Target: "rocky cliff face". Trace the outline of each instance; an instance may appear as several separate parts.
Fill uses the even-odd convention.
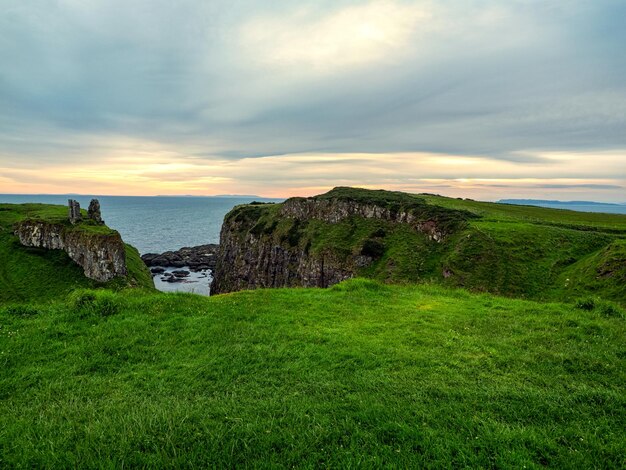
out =
[[[410,207],[384,206],[371,202],[362,202],[351,200],[335,199],[291,198],[283,204],[280,212],[282,216],[301,220],[316,219],[331,223],[337,223],[352,217],[358,217],[383,220],[395,223],[404,223],[414,226],[416,231],[426,234],[430,239],[438,242],[442,241],[446,234],[446,229],[423,213],[414,210]]]
[[[222,228],[214,282],[211,287],[212,293],[221,293],[261,287],[327,287],[354,276],[385,255],[385,234],[400,225],[422,239],[423,243],[436,245],[444,242],[447,236],[459,228],[469,217],[467,213],[430,206],[412,196],[387,193],[389,199],[381,198],[377,192],[361,190],[354,196],[349,188],[339,188],[324,195],[311,198],[293,198],[274,206],[240,206],[227,215]],[[340,226],[345,227],[351,239],[341,247],[332,241],[319,243],[325,232]],[[379,223],[388,228],[387,232],[381,228],[362,236],[357,235],[373,223]],[[384,268],[393,271],[394,260],[389,258]]]
[[[247,289],[277,287],[327,287],[354,276],[356,263],[341,259],[331,252],[324,253],[314,256],[297,246],[293,247],[279,242],[270,237],[249,232],[242,222],[228,221],[222,227],[217,265],[211,289],[212,294],[229,292]]]
[[[70,227],[61,223],[54,223],[41,220],[26,220],[16,224],[14,232],[24,246],[64,250],[76,263],[82,267],[86,276],[97,281],[106,282],[118,276],[127,276],[125,246],[119,234],[113,231],[109,233],[94,233]]]

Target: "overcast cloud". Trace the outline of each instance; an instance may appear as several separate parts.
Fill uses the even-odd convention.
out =
[[[112,180],[132,169],[138,193],[259,193],[271,195],[316,191],[342,183],[420,190],[412,179],[430,180],[428,191],[440,185],[444,194],[460,179],[513,180],[532,179],[525,194],[571,196],[587,193],[597,199],[625,201],[626,157],[626,2],[618,0],[407,1],[402,0],[286,2],[241,1],[1,0],[0,23],[0,192],[80,191],[88,185],[110,193],[128,193],[131,189]],[[563,162],[579,162],[595,158],[602,166],[570,177]],[[317,165],[315,178],[302,180],[295,163],[300,156],[308,168]],[[255,180],[253,172],[231,171],[256,162],[267,181]],[[484,163],[470,172],[460,161],[466,158]],[[203,178],[201,183],[184,186],[191,174]],[[375,178],[390,164],[394,175]],[[38,184],[32,179],[37,169],[46,171]],[[557,159],[563,174],[553,174]]]

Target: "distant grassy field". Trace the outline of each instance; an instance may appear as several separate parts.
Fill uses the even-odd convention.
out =
[[[13,224],[27,218],[40,219],[57,223],[67,224],[67,229],[102,235],[115,233],[112,229],[85,221],[73,227],[67,220],[67,208],[62,206],[39,204],[0,204],[0,304],[10,302],[44,302],[63,297],[78,288],[89,288],[98,287],[103,285],[85,277],[81,268],[69,258],[67,254],[60,250],[49,250],[22,246],[13,234]],[[130,285],[146,287],[152,286],[152,280],[136,249],[126,244],[127,267],[130,275],[125,279],[116,279],[106,284],[109,288],[122,288]]]
[[[626,411],[626,325],[623,311],[608,303],[550,304],[475,294],[431,286],[388,286],[357,278],[329,289],[288,289],[249,291],[210,298],[142,292],[77,291],[65,301],[41,307],[0,308],[0,467],[44,468],[205,467],[269,467],[540,468],[624,468]]]

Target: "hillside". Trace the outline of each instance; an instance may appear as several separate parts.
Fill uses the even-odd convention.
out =
[[[626,215],[585,213],[562,210],[455,199],[425,194],[416,195],[351,188],[336,188],[328,193],[311,198],[292,198],[281,204],[257,204],[238,206],[226,216],[223,228],[215,290],[221,292],[260,287],[328,286],[352,276],[363,276],[386,282],[435,283],[510,296],[546,300],[571,300],[583,295],[594,295],[626,303]]]
[[[146,294],[134,289],[116,293],[83,291],[47,307],[0,309],[0,466],[5,468],[214,467],[379,467],[430,468],[455,467],[484,468],[620,468],[625,464],[626,399],[623,393],[626,366],[624,313],[607,304],[573,306],[508,299],[431,286],[386,286],[357,278],[328,289],[278,289],[250,291],[207,298],[190,295]]]
[[[128,274],[125,278],[117,278],[105,283],[100,283],[85,277],[83,270],[62,250],[52,250],[23,246],[13,232],[16,224],[26,221],[36,221],[63,226],[65,230],[71,231],[83,240],[113,235],[119,237],[115,231],[103,225],[95,225],[85,221],[72,227],[67,220],[67,207],[41,204],[0,204],[0,271],[0,304],[8,302],[31,301],[40,302],[63,298],[76,288],[106,287],[110,288],[137,287],[152,288],[151,276],[141,259],[136,249],[129,245],[125,245],[125,255]]]
[[[283,255],[307,253],[312,267],[318,254],[325,257],[315,282],[341,266],[352,256],[372,258],[352,273],[384,280],[350,279],[326,289],[263,289],[205,297],[126,287],[147,287],[151,280],[135,249],[127,246],[128,276],[104,284],[89,280],[64,251],[25,248],[12,233],[15,224],[28,219],[64,224],[66,208],[40,205],[0,205],[0,468],[207,467],[386,467],[557,468],[624,467],[626,448],[621,431],[625,425],[626,312],[605,298],[622,300],[624,286],[617,281],[624,270],[626,219],[398,193],[365,191],[343,188],[313,199],[298,198],[285,203],[241,205],[228,215],[224,224],[233,244],[244,243],[250,266],[265,243],[275,244],[267,259],[273,263]],[[569,304],[540,302],[476,293],[450,287],[464,283],[472,288],[540,298],[581,297]],[[108,227],[83,223],[65,228],[85,236],[116,235]],[[274,280],[293,272],[289,264],[275,264]],[[241,267],[237,256],[231,266],[235,274]]]

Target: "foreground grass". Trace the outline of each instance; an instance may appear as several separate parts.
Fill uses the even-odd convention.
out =
[[[624,468],[626,401],[623,391],[626,377],[625,322],[621,310],[581,305],[589,311],[560,304],[543,304],[431,287],[385,286],[357,279],[327,290],[303,289],[261,290],[207,298],[126,291],[122,293],[78,292],[66,302],[38,309],[0,309],[0,467],[104,467],[141,466],[166,467],[249,466],[348,467],[501,467]]]

